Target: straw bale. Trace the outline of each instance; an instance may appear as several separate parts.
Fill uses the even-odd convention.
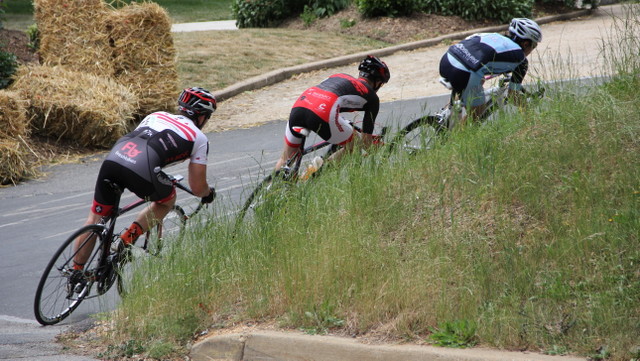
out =
[[[171,20],[165,10],[156,3],[133,3],[118,10],[110,12],[105,19],[106,27],[109,33],[109,39],[112,49],[114,76],[121,84],[131,85],[133,90],[137,94],[140,104],[139,115],[143,116],[158,110],[175,111],[175,99],[178,88],[178,77],[176,69],[176,54],[171,33]]]
[[[65,139],[86,147],[100,147],[107,148],[130,129],[133,111],[137,108],[136,97],[129,89],[110,78],[70,70],[62,66],[53,67],[36,65],[19,67],[16,80],[11,87],[30,101],[27,111],[34,132],[57,140]]]
[[[20,136],[15,139],[0,137],[0,185],[14,184],[25,178],[35,176],[37,173],[34,167],[30,166],[31,163],[30,158],[35,158],[24,139]]]
[[[0,138],[16,138],[19,136],[28,136],[29,132],[29,125],[27,121],[26,110],[27,101],[21,98],[19,94],[16,92],[5,90],[0,90]]]
[[[68,65],[73,68],[97,74],[113,74],[113,64],[110,59],[111,51],[108,41],[107,33],[101,20],[111,10],[102,0],[34,0],[34,16],[38,26],[40,41],[39,55],[42,64],[51,65]]]

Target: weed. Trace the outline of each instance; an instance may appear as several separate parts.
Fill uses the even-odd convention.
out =
[[[26,32],[29,40],[28,44],[27,44],[29,48],[33,51],[37,51],[39,48],[40,38],[38,29],[37,24],[33,24],[28,27],[28,28]]]
[[[306,5],[305,4],[303,12],[300,15],[301,20],[303,21],[304,25],[308,27],[316,21],[318,17],[315,14],[313,10],[310,6]]]
[[[356,20],[352,18],[348,18],[350,19],[340,19],[340,26],[343,28],[349,28],[355,26],[356,22]]]
[[[135,355],[139,355],[145,351],[141,341],[132,339],[119,345],[108,345],[107,350],[104,352],[98,354],[97,357],[107,359],[117,359],[125,357],[132,357]]]
[[[334,307],[332,307],[326,302],[319,307],[314,306],[314,311],[308,311],[304,313],[306,322],[310,324],[309,326],[304,326],[300,328],[303,332],[310,334],[326,334],[329,329],[342,327],[345,321],[335,316],[334,315]]]
[[[476,338],[477,325],[473,322],[468,320],[457,320],[452,322],[445,322],[436,329],[431,329],[432,333],[430,337],[434,344],[438,346],[460,348],[472,347],[477,343]]]
[[[546,350],[544,354],[555,356],[560,356],[568,354],[568,350],[566,346],[557,345],[553,345],[551,348]]]

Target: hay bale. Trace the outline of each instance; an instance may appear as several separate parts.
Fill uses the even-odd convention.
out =
[[[102,0],[34,0],[34,17],[38,26],[40,41],[39,53],[41,63],[47,65],[68,65],[73,68],[97,74],[113,74],[113,64],[111,60],[111,51],[103,22],[101,21],[110,10]]]
[[[137,106],[135,95],[127,88],[112,79],[86,73],[73,71],[61,66],[23,66],[18,69],[17,76],[11,88],[29,100],[27,111],[34,133],[43,135],[58,140],[62,139],[69,140],[82,146],[107,148],[130,129],[133,113]]]
[[[171,33],[171,20],[165,10],[156,3],[131,3],[133,4],[111,12],[105,18],[105,26],[108,32],[109,41],[112,47],[112,59],[114,70],[113,76],[122,84],[131,85],[133,90],[137,95],[140,103],[139,116],[144,116],[149,113],[160,110],[175,111],[175,99],[178,88],[178,77],[176,69],[176,54]]]
[[[19,94],[16,92],[4,90],[0,90],[0,138],[16,138],[19,136],[28,136],[29,132],[29,125],[26,114],[26,109],[27,101],[21,98]]]
[[[33,164],[31,158],[37,158],[31,152],[24,138],[19,136],[14,139],[0,137],[0,185],[16,184],[21,180],[26,178],[35,176],[37,172],[34,167],[29,165]]]

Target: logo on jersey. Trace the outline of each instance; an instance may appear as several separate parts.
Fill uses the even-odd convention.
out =
[[[133,142],[127,142],[120,150],[124,151],[126,156],[133,158],[137,157],[142,151],[138,150],[137,151],[137,146],[138,145]]]
[[[116,151],[115,155],[127,162],[134,164],[138,163],[134,158],[138,156],[142,151],[137,149],[137,144],[133,142],[127,142],[120,150]]]
[[[325,112],[326,110],[326,103],[323,103],[319,105],[318,108],[320,111]]]
[[[351,82],[352,84],[360,94],[366,94],[368,93],[368,89],[361,81],[354,79],[352,79]]]

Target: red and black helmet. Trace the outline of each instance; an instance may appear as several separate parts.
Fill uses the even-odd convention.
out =
[[[390,72],[388,66],[382,61],[378,58],[369,54],[360,64],[358,68],[360,76],[374,81],[381,81],[386,84],[390,79]]]
[[[204,88],[198,87],[191,87],[183,90],[178,99],[179,110],[187,114],[192,120],[204,114],[208,119],[218,106],[214,95]]]

